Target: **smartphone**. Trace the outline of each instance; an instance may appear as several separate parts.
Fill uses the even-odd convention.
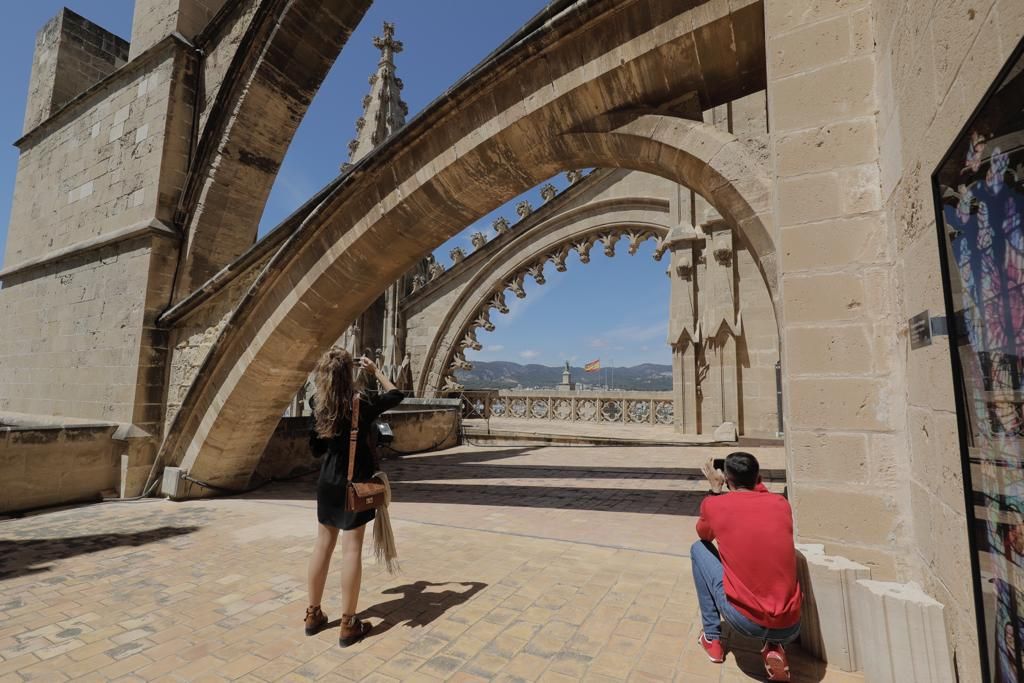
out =
[[[725,458],[713,459],[713,465],[714,469],[724,472],[725,462]]]

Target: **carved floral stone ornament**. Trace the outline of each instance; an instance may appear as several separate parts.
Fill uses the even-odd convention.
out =
[[[457,382],[453,376],[448,376],[444,378],[444,383],[440,390],[443,392],[460,392],[464,390],[464,386]]]
[[[444,266],[437,262],[434,257],[431,255],[427,257],[428,265],[428,270],[429,280],[431,281],[442,275],[445,271]]]
[[[688,250],[678,252],[674,255],[673,264],[676,274],[681,278],[686,279],[690,279],[692,275],[694,267],[692,253]]]
[[[476,232],[471,235],[471,241],[474,248],[478,249],[484,246],[487,242],[487,236],[482,232]]]
[[[504,291],[495,292],[488,304],[488,306],[503,314],[507,314],[509,310],[505,300]]]
[[[497,234],[500,235],[510,232],[510,227],[509,223],[507,219],[503,217],[498,217],[492,222],[492,226]]]
[[[450,250],[450,256],[453,264],[457,264],[461,262],[465,259],[466,255],[464,251],[461,247],[456,247]]]
[[[541,188],[540,193],[545,202],[549,202],[555,198],[557,194],[557,189],[551,183],[547,183]]]
[[[485,306],[478,314],[477,318],[473,322],[472,324],[478,327],[482,327],[486,331],[490,332],[494,331],[495,327],[494,323],[490,319],[490,306]]]
[[[521,200],[516,206],[516,212],[518,216],[522,219],[524,219],[530,215],[533,210],[532,206],[528,200]]]
[[[574,184],[580,180],[581,180],[583,176],[582,171],[578,170],[571,170],[566,173],[566,177],[570,184]]]

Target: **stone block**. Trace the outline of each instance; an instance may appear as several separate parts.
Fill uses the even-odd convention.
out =
[[[829,273],[822,274],[785,277],[783,284],[783,295],[787,324],[800,323],[816,323],[821,324],[847,320],[857,320],[863,318],[866,299],[866,294],[862,278],[855,274],[847,273]]]
[[[777,174],[783,177],[823,171],[873,162],[878,154],[875,123],[873,117],[828,125],[779,136],[775,148]]]
[[[771,35],[782,34],[806,25],[816,23],[833,16],[848,14],[862,8],[871,6],[869,0],[777,0],[765,6],[765,21]]]
[[[786,334],[786,346],[787,362],[790,376],[809,375],[862,375],[870,373],[872,366],[872,326],[864,324],[847,324],[818,328],[793,328]]]
[[[799,431],[791,428],[786,434],[789,456],[787,465],[794,477],[805,482],[863,483],[867,481],[868,471],[867,434],[840,434],[828,431]]]
[[[882,431],[889,428],[892,409],[891,402],[891,389],[887,381],[880,379],[845,377],[835,378],[792,379],[789,384],[788,421],[793,428],[809,430],[826,429],[844,431]]]
[[[727,421],[715,427],[713,434],[713,438],[718,441],[727,441],[734,442],[737,438],[737,429],[735,423]]]
[[[772,40],[769,55],[773,77],[782,78],[807,69],[809,64],[826,64],[844,59],[850,55],[851,45],[851,33],[849,19],[845,14],[808,26],[780,36]]]
[[[870,490],[855,490],[837,485],[832,487],[802,485],[795,488],[792,495],[793,510],[797,519],[799,536],[803,539],[873,546],[892,546],[900,519],[898,506],[892,497],[879,495]]]
[[[842,212],[843,194],[844,189],[839,183],[838,176],[834,173],[820,173],[781,180],[778,182],[779,204],[779,213],[778,220],[781,227],[819,221],[840,216]]]
[[[837,175],[839,185],[843,188],[840,205],[844,215],[853,215],[877,211],[882,208],[881,195],[881,180],[880,169],[876,161],[857,166],[838,170]]]
[[[874,88],[875,69],[873,56],[866,56],[828,66],[774,81],[772,86],[771,107],[771,120],[774,131],[778,133],[830,125],[850,119],[855,119],[873,115],[875,107]],[[807,65],[811,69],[818,64]]]
[[[870,579],[870,571],[868,567],[842,557],[828,556],[817,550],[820,546],[802,546],[806,550],[798,550],[798,572],[803,592],[803,598],[800,643],[808,653],[842,671],[858,671],[860,667],[855,643],[852,606],[855,585],[858,580]]]
[[[866,680],[876,683],[953,683],[955,679],[944,620],[943,605],[929,596],[915,583],[904,584],[869,580],[857,580],[854,589],[853,614],[856,651],[872,654],[863,658],[862,664]]]

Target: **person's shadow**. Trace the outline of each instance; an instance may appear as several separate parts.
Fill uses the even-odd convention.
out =
[[[382,634],[394,627],[403,624],[409,627],[419,627],[427,625],[441,616],[450,608],[464,603],[488,586],[481,582],[452,582],[438,583],[423,581],[417,582],[383,590],[384,594],[400,594],[400,597],[371,606],[360,615],[364,618],[373,617],[380,617],[383,621],[374,627],[368,637],[374,637]],[[445,586],[464,586],[463,590],[428,591],[427,589]],[[328,626],[340,625],[339,619]]]

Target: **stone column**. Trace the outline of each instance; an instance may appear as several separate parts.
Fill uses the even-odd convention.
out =
[[[704,357],[706,377],[702,382],[701,422],[703,433],[734,438],[738,427],[738,365],[736,336],[742,333],[738,323],[734,263],[733,235],[731,227],[709,207],[708,218],[701,227],[707,238],[701,278],[699,285],[701,330],[705,338]]]
[[[898,338],[891,247],[885,238],[886,220],[881,208],[876,111],[876,62],[870,1],[856,0],[841,3],[812,0],[773,0],[765,4],[771,160],[780,275],[782,351],[788,477],[798,536],[803,541],[824,543],[829,553],[847,556],[871,567],[873,579],[888,579],[905,573],[910,522],[905,492],[900,489],[907,476],[905,459],[894,455],[906,445],[894,436],[903,430],[905,397],[904,374],[899,355],[881,341]]]
[[[670,262],[667,272],[670,279],[670,320],[668,341],[673,350],[673,379],[675,426],[678,431],[689,433],[699,433],[698,408],[697,352],[700,342],[700,334],[696,324],[698,319],[695,244],[703,237],[689,224],[674,229],[666,239]]]
[[[136,0],[133,17],[130,50],[130,60],[134,58],[170,34],[178,32],[191,41],[203,30],[224,4],[225,0]]]
[[[697,409],[697,395],[695,345],[688,341],[683,341],[672,345],[673,352],[672,357],[675,426],[678,431],[690,434],[698,434]]]

